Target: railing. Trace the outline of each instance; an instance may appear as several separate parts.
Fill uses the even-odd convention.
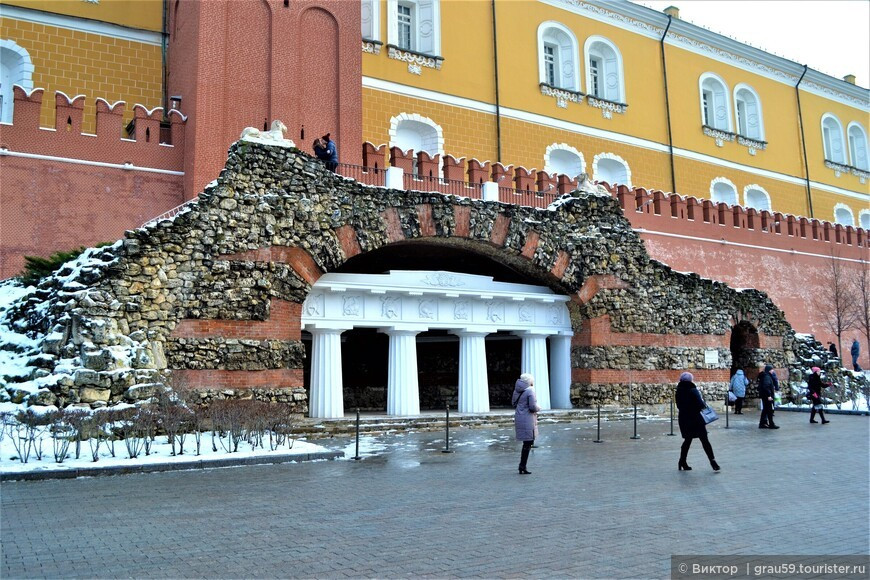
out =
[[[198,196],[181,204],[147,221],[140,226],[140,228],[155,224],[163,220],[172,218],[179,214],[185,207],[197,201],[198,201]]]
[[[499,202],[510,203],[525,206],[541,208],[545,208],[556,199],[559,197],[558,191],[554,188],[550,191],[546,192],[540,192],[533,190],[519,190],[508,187],[499,187]]]
[[[385,186],[385,182],[386,170],[382,168],[372,167],[368,167],[343,163],[339,163],[336,168],[336,172],[341,175],[355,180],[361,183],[372,186]]]
[[[435,176],[422,176],[410,174],[403,174],[403,185],[406,190],[434,192],[476,199],[481,199],[482,195],[482,185],[456,180],[443,179]]]

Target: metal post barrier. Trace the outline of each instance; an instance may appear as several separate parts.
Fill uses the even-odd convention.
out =
[[[597,419],[597,436],[596,440],[593,441],[596,443],[601,443],[603,442],[600,438],[601,421],[600,410],[600,403],[598,404]]]
[[[728,394],[726,391],[725,400],[725,407],[726,421],[725,428],[728,429],[729,427],[729,399]]]
[[[359,454],[359,448],[360,426],[360,411],[357,407],[356,414],[356,435],[355,456],[352,458],[355,460],[360,460],[361,458]]]
[[[675,436],[674,429],[674,394],[672,391],[672,396],[670,402],[670,432],[668,436]]]
[[[453,451],[449,449],[449,402],[446,406],[446,413],[445,436],[445,449],[442,450],[442,453],[453,453]]]
[[[634,434],[630,439],[636,440],[641,438],[637,435],[637,405],[635,402],[634,407]]]

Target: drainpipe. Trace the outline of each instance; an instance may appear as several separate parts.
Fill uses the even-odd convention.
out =
[[[167,39],[168,35],[168,6],[169,0],[163,0],[162,23],[161,48],[162,54],[162,100],[163,114],[165,119],[168,112],[168,95],[167,78],[168,74],[167,67],[168,61],[167,57],[168,43]]]
[[[799,124],[805,169],[806,179],[806,188],[809,218],[814,218],[814,214],[811,195],[811,186],[805,140],[799,86],[808,69],[808,65],[804,65],[804,69],[795,86],[799,118]]]
[[[668,14],[668,22],[660,41],[661,57],[663,69],[663,75],[666,109],[667,128],[669,151],[669,156],[672,186],[670,191],[677,193],[675,173],[673,140],[672,136],[671,117],[669,101],[668,80],[665,51],[665,40],[669,29],[672,23],[672,16]]]
[[[493,40],[494,62],[495,99],[496,113],[497,160],[500,164],[502,158],[501,149],[500,103],[499,90],[499,78],[498,55],[497,34],[496,11],[496,0],[491,0],[492,24]]]

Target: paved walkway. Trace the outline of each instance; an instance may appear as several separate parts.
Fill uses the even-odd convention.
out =
[[[362,461],[335,461],[54,481],[3,483],[2,489],[2,577],[278,577],[311,578],[372,577],[541,577],[582,578],[669,577],[671,554],[849,554],[870,552],[870,442],[870,421],[867,417],[833,416],[831,425],[809,425],[805,414],[778,412],[779,431],[758,430],[756,413],[736,418],[727,431],[722,420],[711,426],[711,440],[723,471],[712,473],[698,444],[690,453],[691,472],[676,471],[680,437],[667,437],[668,421],[643,421],[639,426],[640,440],[631,440],[631,421],[603,424],[603,444],[595,444],[595,423],[544,425],[529,464],[532,476],[516,475],[519,446],[508,429],[451,431],[453,454],[443,454],[443,433],[388,434],[365,442],[369,451]],[[333,440],[325,444],[342,449],[348,440]]]

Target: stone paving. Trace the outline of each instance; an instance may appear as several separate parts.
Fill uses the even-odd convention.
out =
[[[603,443],[595,444],[595,423],[543,425],[529,464],[530,476],[517,475],[518,446],[508,428],[451,430],[451,454],[445,454],[443,433],[402,433],[366,439],[364,459],[37,482],[2,483],[2,577],[262,577],[329,578],[467,577],[630,578],[669,577],[671,554],[867,554],[870,550],[870,419],[862,416],[833,416],[831,425],[810,425],[806,414],[777,412],[781,430],[757,430],[757,412],[732,419],[730,430],[720,421],[710,426],[711,438],[722,472],[711,471],[697,442],[689,454],[692,472],[677,472],[680,437],[668,437],[669,423],[658,419],[639,423],[640,440],[633,440],[630,420],[602,424]],[[336,438],[325,445],[343,449],[350,441]]]

